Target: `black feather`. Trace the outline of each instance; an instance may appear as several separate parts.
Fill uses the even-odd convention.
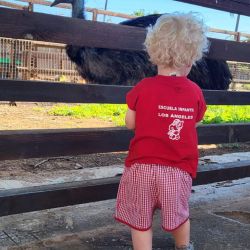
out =
[[[88,83],[111,85],[134,85],[142,79],[151,76],[156,75],[157,71],[157,67],[150,62],[147,53],[143,51],[131,51],[96,48],[80,47],[71,45],[67,45],[66,50],[69,57],[76,65],[79,73]],[[226,61],[203,58],[193,66],[188,78],[198,84],[202,89],[219,90],[227,90],[232,79],[232,76]],[[146,28],[150,25],[154,25],[160,14],[155,14],[124,21],[119,24]]]

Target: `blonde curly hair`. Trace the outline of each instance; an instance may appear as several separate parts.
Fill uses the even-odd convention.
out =
[[[148,28],[146,39],[144,44],[149,55],[150,60],[153,64],[168,67],[180,68],[193,65],[197,60],[201,59],[203,52],[208,51],[208,41],[206,35],[206,28],[201,21],[197,18],[191,13],[185,14],[176,13],[172,14],[165,14],[159,17],[155,25]]]

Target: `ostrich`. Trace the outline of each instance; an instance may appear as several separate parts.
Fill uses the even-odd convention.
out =
[[[134,85],[142,79],[148,77],[156,75],[158,69],[149,60],[147,53],[144,51],[131,51],[112,49],[83,47],[68,45],[67,44],[66,49],[67,54],[72,62],[76,63],[77,70],[84,79],[89,83],[111,85]],[[204,57],[194,65],[188,76],[188,78],[198,84],[202,89],[219,90],[223,90],[228,89],[232,76],[225,60],[212,60]],[[146,28],[150,25],[154,25],[160,14],[153,14],[121,22],[120,25],[126,25]],[[72,4],[72,18],[78,18],[85,19],[84,10],[84,0],[56,0],[50,5],[53,6],[63,3],[68,3]]]

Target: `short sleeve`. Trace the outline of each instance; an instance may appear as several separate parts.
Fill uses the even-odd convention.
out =
[[[139,95],[139,85],[134,86],[127,94],[126,97],[126,102],[129,108],[130,109],[134,111],[136,111],[136,107]]]
[[[200,89],[200,93],[198,103],[198,111],[196,119],[196,122],[200,122],[203,118],[207,108],[206,105],[206,103],[202,92]]]

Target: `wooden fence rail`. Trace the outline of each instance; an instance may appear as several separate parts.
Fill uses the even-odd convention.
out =
[[[92,21],[97,21],[98,15],[100,15],[116,17],[128,19],[132,19],[137,17],[137,16],[116,12],[105,10],[93,8],[85,7],[86,12],[91,12],[92,14]],[[17,0],[17,1],[30,4],[28,6],[26,5],[20,5],[14,4],[4,1],[0,1],[0,5],[17,9],[24,9],[33,11],[33,6],[34,4],[39,5],[48,6],[52,5],[50,1],[42,0]],[[234,40],[239,41],[241,40],[241,37],[250,38],[250,34],[242,32],[238,32],[225,30],[216,28],[211,28],[211,27],[207,29],[209,30],[207,31],[215,33],[227,34],[234,37]],[[70,9],[72,8],[70,4],[60,4],[55,7],[59,8]]]
[[[128,150],[129,141],[133,136],[132,132],[124,128],[106,128],[102,129],[75,129],[29,130],[7,131],[0,131],[0,160],[8,160],[43,157],[51,157],[69,155],[73,155],[110,152],[124,151]],[[219,125],[203,125],[198,127],[199,144],[215,144],[228,143],[245,142],[250,141],[250,124],[221,124]]]
[[[82,85],[77,84],[46,82],[14,80],[0,80],[0,101],[13,101],[36,102],[51,102],[74,103],[116,103],[118,104],[125,103],[125,95],[132,87],[127,86],[103,85],[86,84]],[[203,92],[207,103],[211,105],[245,105],[250,104],[250,92],[204,90]]]
[[[26,7],[25,6],[9,2],[0,0],[0,4],[1,6],[5,6],[9,8],[12,8],[22,10]]]
[[[57,184],[23,188],[7,190],[8,191],[0,191],[0,216],[3,216],[20,213],[40,210],[72,205],[106,200],[116,198],[117,191],[120,177],[112,177],[110,178],[106,178],[95,180],[82,181],[76,182]],[[207,184],[224,180],[232,180],[247,177],[245,176],[250,176],[250,162],[248,161],[238,163],[216,164],[210,164],[209,167],[204,166],[200,166],[195,180],[193,185]]]
[[[228,12],[235,13],[243,15],[250,16],[250,4],[249,0],[236,0],[238,1],[232,0],[208,0],[210,1],[204,0],[174,0],[176,1],[188,3],[197,5],[201,6],[215,9]]]
[[[92,21],[96,21],[96,16],[99,14],[112,16],[117,17],[125,18],[127,19],[134,18],[137,16],[129,15],[122,13],[115,12],[104,10],[93,8],[86,7],[85,9],[87,12],[91,12],[93,15]],[[37,4],[46,6],[50,6],[52,2],[44,0],[18,0],[16,1],[32,4]],[[69,4],[60,4],[56,6],[56,7],[68,9],[71,9],[71,5]]]
[[[30,12],[0,8],[0,36],[3,36],[13,38],[32,38],[36,40],[69,44],[81,46],[116,49],[133,50],[142,50],[146,32],[144,28],[133,27],[97,22],[83,20]],[[209,58],[224,59],[233,61],[250,62],[250,43],[243,43],[210,38],[211,44],[209,54],[207,55]]]

